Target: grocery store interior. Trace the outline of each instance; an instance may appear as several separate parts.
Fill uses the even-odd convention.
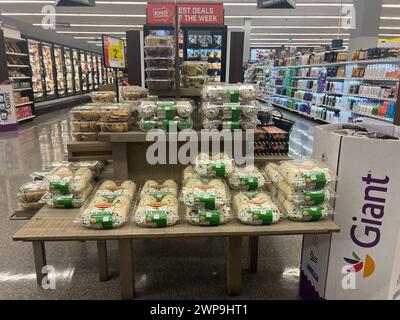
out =
[[[198,300],[238,299],[249,300],[400,300],[400,218],[397,213],[400,175],[395,158],[400,154],[400,4],[398,0],[225,0],[167,1],[0,0],[0,199],[3,204],[0,213],[0,300],[175,299]],[[181,147],[194,136],[195,152]],[[154,149],[155,135],[164,148]]]

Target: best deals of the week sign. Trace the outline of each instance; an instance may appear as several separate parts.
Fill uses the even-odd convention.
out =
[[[222,3],[177,3],[176,6],[177,7],[180,25],[224,25],[224,11]],[[162,25],[166,24],[169,25],[174,24],[175,10],[175,4],[171,3],[147,3],[147,23],[151,25]]]

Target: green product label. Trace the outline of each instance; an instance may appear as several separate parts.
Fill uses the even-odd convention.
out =
[[[64,195],[62,196],[57,196],[54,200],[54,204],[57,206],[61,206],[67,208],[73,208],[73,195]]]
[[[166,209],[154,207],[147,207],[146,210],[146,222],[149,226],[158,227],[167,227],[167,214],[165,210]]]
[[[318,190],[323,188],[325,187],[327,183],[327,179],[326,178],[325,173],[321,172],[317,172],[313,173],[305,174],[304,177],[306,184],[309,187],[311,187]]]
[[[215,225],[219,225],[220,223],[220,213],[217,211],[199,211],[199,224],[202,225],[206,225],[210,226]]]
[[[239,93],[239,89],[237,88],[231,87],[230,89],[229,87],[224,89],[224,92],[227,97],[227,99],[229,102],[233,102],[238,103],[239,101],[240,94]]]
[[[180,130],[189,129],[193,128],[192,127],[192,124],[190,120],[184,119],[183,119],[179,121],[178,126]]]
[[[239,122],[231,121],[227,121],[229,122],[224,122],[223,125],[223,129],[227,129],[234,130],[240,129],[240,124]]]
[[[267,225],[271,225],[273,221],[273,212],[267,206],[261,205],[250,204],[249,206],[253,224]]]
[[[151,196],[155,197],[156,198],[158,202],[162,200],[165,196],[169,194],[169,189],[167,187],[164,187],[160,188],[150,188],[149,192]]]
[[[69,192],[69,183],[72,178],[73,177],[63,177],[65,178],[52,179],[54,180],[50,181],[49,186],[50,190],[57,190],[61,193],[64,194],[68,194]]]
[[[325,192],[323,191],[304,191],[303,196],[304,194],[304,198],[303,198],[306,203],[310,205],[318,205],[322,204],[325,200]]]
[[[237,121],[235,122],[239,121],[241,112],[240,103],[224,103],[223,106],[223,118],[224,120]]]
[[[222,162],[216,162],[212,163],[209,163],[209,164],[207,168],[208,174],[209,176],[224,177],[225,175],[225,164]]]
[[[322,214],[323,208],[319,207],[302,207],[301,210],[303,215],[304,221],[317,221],[321,219],[322,218]]]
[[[170,120],[176,117],[176,105],[170,102],[158,102],[157,105],[159,109],[158,110],[158,117],[161,119],[168,119]]]
[[[113,227],[113,221],[112,217],[114,208],[112,207],[108,207],[106,208],[96,208],[92,210],[90,217],[90,223],[92,226],[96,226],[100,227],[104,229],[112,229]]]
[[[215,190],[216,189],[210,189],[194,188],[193,192],[194,202],[194,207],[200,210],[215,210],[216,203]]]
[[[162,120],[161,119],[161,124],[163,128],[167,131],[174,131],[175,133],[177,126],[177,121],[166,119]]]
[[[101,197],[103,197],[107,199],[107,201],[111,203],[112,202],[118,197],[124,194],[125,194],[123,190],[112,191],[102,190],[104,191],[99,191],[98,194]]]
[[[154,126],[154,123],[151,121],[145,121],[141,123],[141,126],[143,130],[147,131],[151,130]]]
[[[244,174],[239,174],[240,186],[240,188],[250,191],[253,191],[258,189],[258,177],[254,175]]]

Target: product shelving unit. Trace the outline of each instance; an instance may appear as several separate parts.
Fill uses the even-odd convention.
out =
[[[298,102],[306,103],[331,110],[335,110],[340,113],[340,119],[346,122],[346,114],[350,116],[351,114],[369,119],[393,123],[395,118],[400,118],[400,114],[396,117],[400,112],[395,106],[395,114],[393,118],[361,112],[346,105],[351,105],[351,100],[356,99],[364,99],[371,102],[396,103],[399,97],[399,87],[400,79],[388,77],[353,77],[351,73],[352,67],[360,65],[367,65],[376,66],[381,64],[400,65],[400,59],[369,59],[365,60],[342,61],[327,63],[304,65],[297,65],[277,66],[272,68],[275,70],[281,70],[306,69],[316,67],[337,67],[341,66],[345,67],[345,72],[346,76],[342,77],[325,77],[328,82],[343,82],[342,92],[323,91],[318,92],[314,89],[286,86],[284,83],[287,78],[299,80],[317,80],[321,77],[307,76],[283,76],[279,74],[273,76],[273,78],[284,80],[282,84],[271,85],[269,89],[279,88],[282,87],[294,91],[301,91],[310,92],[316,94],[323,94],[327,96],[333,96],[342,97],[342,102],[334,107],[324,104],[316,104],[310,101],[295,98],[290,96],[282,95],[270,92],[270,97],[274,96],[283,98]],[[358,82],[361,84],[378,85],[376,86],[397,85],[397,97],[386,97],[363,94],[356,94],[346,92],[350,82]],[[283,108],[307,116],[307,115],[287,107],[275,103],[271,103],[275,106]],[[271,98],[259,97],[260,101],[268,102]]]

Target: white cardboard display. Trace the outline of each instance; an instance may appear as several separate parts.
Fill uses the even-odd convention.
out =
[[[399,164],[400,154],[400,141],[390,140],[380,140],[338,135],[332,132],[340,128],[339,123],[315,127],[313,158],[321,161],[337,174],[334,222],[340,227],[340,233],[329,235],[304,235],[301,270],[300,295],[305,299],[400,299],[400,168]],[[392,125],[367,125],[362,125],[372,131],[378,131],[398,136],[398,129]]]

